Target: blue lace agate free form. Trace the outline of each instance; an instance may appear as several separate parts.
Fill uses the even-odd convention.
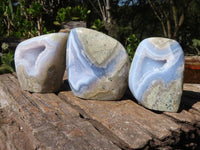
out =
[[[54,92],[59,90],[62,82],[63,82],[63,78],[64,72],[66,68],[66,46],[68,35],[69,34],[61,33],[50,33],[52,34],[48,34],[40,36],[35,37],[24,41],[19,44],[16,49],[15,54],[15,66],[18,79],[22,89],[25,90],[33,92]]]
[[[139,102],[146,107],[153,110],[174,112],[178,112],[177,111],[179,107],[182,93],[183,74],[184,68],[184,55],[181,47],[178,42],[174,40],[163,38],[156,37],[154,38],[148,38],[142,41],[139,45],[136,51],[131,67],[129,74],[129,87],[132,93]]]
[[[104,34],[91,29],[83,28],[76,28],[71,31],[68,39],[67,50],[67,68],[68,78],[69,84],[74,94],[79,97],[86,99],[109,100],[117,100],[122,98],[128,85],[128,74],[130,65],[128,56],[123,46],[116,40]]]

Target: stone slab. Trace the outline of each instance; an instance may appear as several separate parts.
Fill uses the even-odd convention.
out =
[[[121,149],[115,145],[98,132],[92,125],[90,122],[80,117],[80,114],[63,101],[57,96],[53,93],[43,94],[34,94],[24,91],[22,91],[15,76],[8,74],[6,75],[0,75],[0,101],[1,117],[0,136],[1,134],[0,147],[2,149],[18,149],[22,150],[29,149],[66,149],[75,150],[82,149],[86,150],[91,149]]]
[[[73,96],[72,92],[59,92],[59,96],[67,102],[80,109],[85,117],[90,118],[96,121],[106,127],[106,129],[111,131],[115,135],[128,144],[129,148],[133,148],[133,149],[145,147],[148,142],[154,138],[161,140],[165,140],[167,138],[171,137],[172,131],[178,133],[179,133],[180,126],[171,120],[160,114],[158,114],[146,109],[132,101],[127,99],[124,99],[121,101],[114,102],[110,101],[100,102],[102,101],[83,100]]]
[[[23,150],[30,149],[42,149],[68,149],[72,150],[93,149],[103,149],[107,150],[114,149],[122,149],[126,150],[135,149],[200,149],[200,120],[199,99],[199,95],[200,91],[192,89],[199,86],[193,85],[183,92],[182,102],[178,113],[161,112],[151,111],[136,103],[133,97],[126,94],[124,98],[120,101],[107,101],[85,100],[75,97],[67,84],[67,76],[64,77],[65,83],[59,93],[48,93],[44,94],[22,91],[16,78],[16,75],[6,74],[0,76],[0,149],[4,150],[17,149]]]

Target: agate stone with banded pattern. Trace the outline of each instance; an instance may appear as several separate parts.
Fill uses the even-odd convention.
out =
[[[184,63],[184,55],[181,47],[177,41],[165,38],[155,37],[153,38],[148,38],[142,41],[139,45],[137,49],[130,69],[129,76],[129,87],[132,93],[139,102],[146,107],[153,110],[175,112],[179,111],[178,110],[181,99],[183,79]]]
[[[67,48],[67,68],[68,78],[69,84],[74,94],[79,97],[86,99],[107,100],[116,100],[121,99],[125,92],[127,88],[128,84],[128,74],[130,65],[128,56],[123,46],[116,40],[109,36],[97,31],[85,28],[76,28],[71,30],[68,41]]]

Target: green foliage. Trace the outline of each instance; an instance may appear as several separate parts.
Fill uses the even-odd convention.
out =
[[[9,47],[7,43],[2,43],[1,48],[2,49],[2,53],[0,53],[0,74],[5,73],[10,73],[14,72],[14,52],[9,51]]]
[[[8,0],[8,7],[10,11],[11,17],[11,19],[14,19],[14,14],[11,0]]]
[[[104,26],[101,20],[99,19],[95,19],[95,20],[92,25],[91,28],[95,30],[100,31],[104,28]]]
[[[88,16],[88,13],[89,15],[91,11],[84,7],[82,7],[78,5],[78,6],[73,7],[73,8],[69,6],[65,8],[60,8],[57,13],[56,20],[58,21],[54,22],[55,25],[59,25],[61,22],[73,20],[80,21],[86,21]]]
[[[11,0],[1,0],[0,3],[0,25],[1,29],[0,33],[2,34],[6,34],[9,35],[10,33],[10,29],[11,29],[13,24],[12,20],[14,19],[13,7],[12,6]]]
[[[29,38],[30,37],[36,36],[39,35],[47,33],[45,32],[46,30],[44,26],[45,25],[45,21],[43,20],[43,16],[44,12],[43,5],[36,1],[31,3],[31,5],[29,4],[27,8],[27,3],[25,0],[21,0],[19,4],[17,13],[15,14],[18,14],[17,18],[17,21],[21,23],[17,23],[18,29],[15,33],[15,36],[19,37],[24,36]],[[21,16],[19,19],[18,15],[19,16]]]
[[[193,39],[192,42],[193,42],[192,46],[196,52],[194,52],[194,54],[199,55],[200,55],[200,40],[198,39]]]
[[[29,9],[28,7],[26,10],[28,15],[32,18],[36,18],[42,15],[43,11],[43,5],[39,4],[41,3],[36,2],[32,3],[32,4]]]
[[[133,30],[132,27],[130,25],[129,26],[125,26],[124,28],[124,26],[120,26],[119,29],[119,33],[118,31],[119,37],[118,38],[121,43],[123,43],[123,45],[127,45],[127,39],[130,35],[130,33],[131,35]]]
[[[199,48],[200,46],[200,40],[198,39],[193,39],[192,42],[193,40],[193,45],[195,48]]]
[[[9,52],[4,54],[0,57],[1,58],[0,73],[0,74],[5,73],[11,73],[15,71],[14,68],[14,56],[13,52]]]
[[[136,36],[134,35],[136,34],[131,34],[127,39],[127,44],[126,49],[130,59],[132,61],[133,58],[136,50],[139,43],[139,42]]]
[[[1,47],[3,52],[7,51],[9,47],[7,43],[4,42],[4,44],[3,42]]]
[[[72,14],[71,19],[74,20],[86,21],[88,16],[88,13],[89,15],[91,11],[89,10],[86,9],[88,8],[82,7],[78,5],[79,6],[75,6],[72,10]]]
[[[30,3],[25,0],[20,0],[16,6],[13,6],[12,1],[10,0],[2,0],[0,3],[0,28],[2,29],[0,32],[2,34],[4,34],[4,36],[10,36],[28,38],[39,35],[43,34],[48,33],[46,28],[45,27],[45,20],[43,20],[43,16],[45,13],[44,9],[42,4],[36,1],[33,1]]]
[[[71,16],[71,9],[73,9],[69,6],[65,8],[60,8],[57,13],[56,20],[59,22],[63,22],[70,18]]]
[[[0,37],[10,36],[12,37],[27,38],[48,33],[52,30],[59,30],[60,27],[54,25],[59,25],[63,22],[67,21],[76,20],[87,21],[87,24],[93,29],[112,35],[111,33],[116,33],[115,38],[119,40],[126,47],[131,58],[134,54],[134,46],[129,43],[127,39],[133,32],[139,40],[153,36],[158,37],[163,36],[163,29],[161,24],[148,2],[143,0],[137,1],[110,1],[111,25],[105,23],[106,21],[102,23],[103,17],[98,5],[98,1],[74,1],[58,0],[54,1],[38,0],[0,0]],[[198,55],[197,54],[200,47],[195,45],[196,42],[191,39],[199,39],[200,27],[200,8],[199,10],[200,0],[192,0],[186,8],[185,5],[191,0],[180,1],[182,0],[174,0],[179,24],[181,13],[184,9],[184,21],[182,25],[178,30],[177,36],[176,40],[180,43],[186,53]],[[172,16],[173,12],[169,10],[170,5],[163,5],[170,1],[153,1],[158,7],[163,9],[157,9],[158,15],[162,15],[163,10],[165,11],[167,16],[169,16],[170,20],[172,36],[175,28],[174,20]],[[13,5],[14,1],[19,3],[17,4]],[[100,0],[102,7],[104,3]],[[107,9],[103,7],[102,12]],[[101,17],[101,20],[97,19]]]

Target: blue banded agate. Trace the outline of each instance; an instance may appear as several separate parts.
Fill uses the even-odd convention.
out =
[[[132,93],[139,102],[146,107],[153,110],[175,112],[177,112],[179,107],[180,102],[182,93],[183,74],[184,68],[184,55],[181,47],[177,41],[165,38],[153,37],[155,38],[148,38],[142,41],[139,45],[137,49],[130,69],[129,76],[129,87]]]
[[[122,98],[128,85],[128,74],[130,65],[129,61],[128,56],[123,46],[116,40],[104,34],[91,29],[83,28],[76,28],[71,30],[68,41],[67,48],[67,68],[68,78],[69,84],[74,94],[79,97],[86,99],[109,100],[117,100]]]
[[[24,41],[19,44],[16,49],[15,54],[14,61],[15,59],[15,66],[18,79],[22,89],[25,90],[33,92],[55,92],[59,90],[62,83],[63,79],[64,72],[66,68],[66,46],[68,35],[69,34],[63,33],[51,33],[53,34],[48,34],[40,36],[35,37]]]

